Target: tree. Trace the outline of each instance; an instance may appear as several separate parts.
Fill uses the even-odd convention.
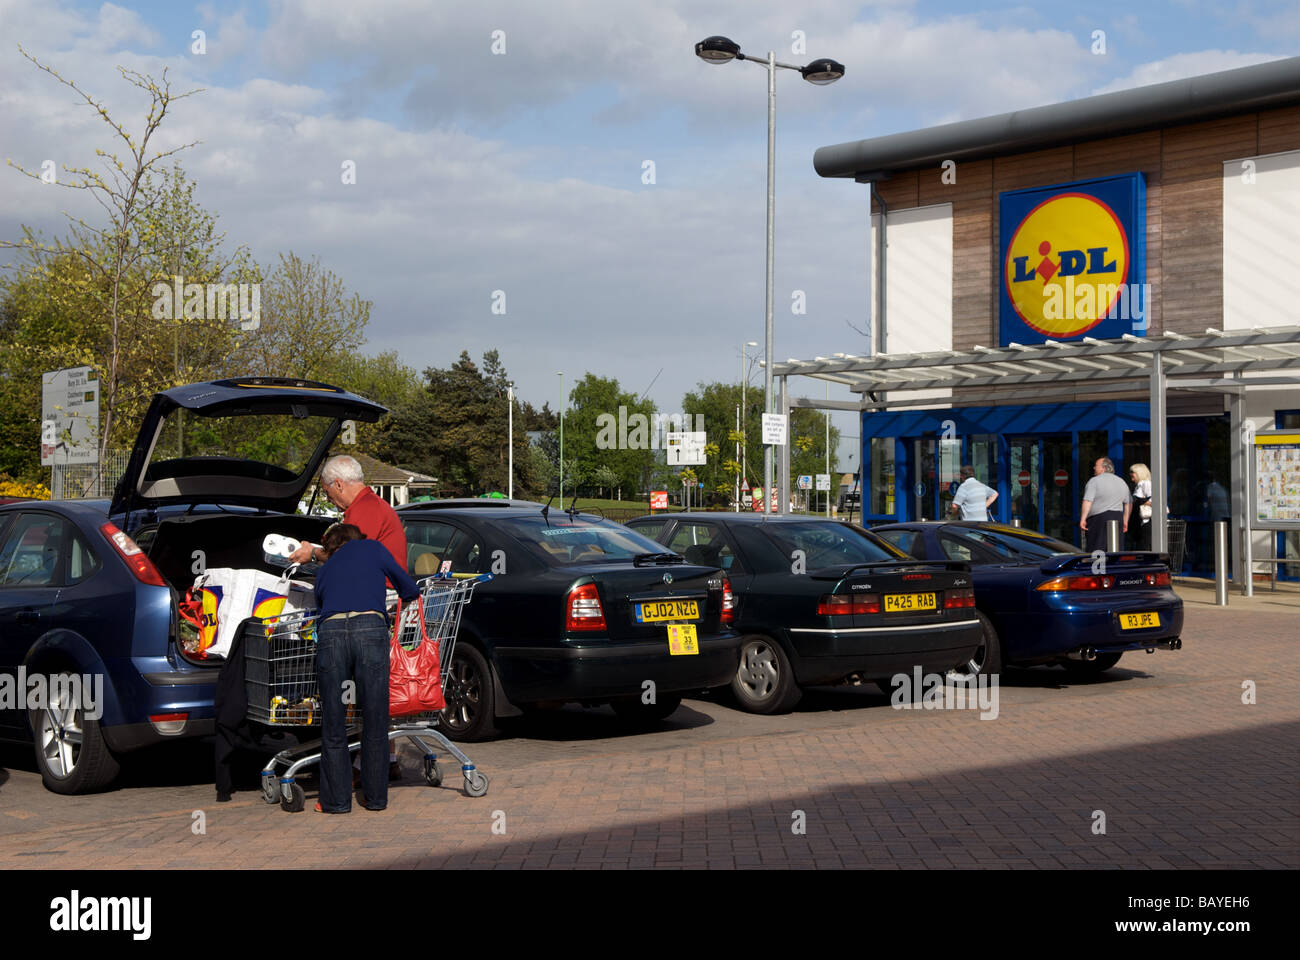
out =
[[[587,372],[583,379],[574,384],[568,399],[572,405],[565,414],[565,453],[572,455],[577,464],[576,476],[590,480],[601,466],[608,466],[617,476],[616,486],[632,491],[644,489],[655,461],[651,428],[655,409],[652,401],[638,399],[634,394],[622,391],[616,379],[599,377]],[[569,481],[566,473],[565,490],[569,490]]]
[[[470,495],[508,488],[507,397],[508,377],[495,349],[484,354],[482,369],[464,351],[450,368],[428,368],[424,375],[424,388],[398,407],[376,444],[381,456],[406,467],[439,476],[442,487]],[[532,475],[534,463],[525,434],[516,427],[514,442],[514,463],[517,481],[525,490],[539,483]]]
[[[372,304],[355,293],[349,294],[341,278],[321,265],[316,257],[307,262],[292,252],[280,255],[279,267],[262,283],[260,303],[261,318],[256,338],[251,338],[245,359],[248,374],[324,380],[335,365],[337,356],[357,351],[364,342]]]
[[[179,312],[168,309],[175,277],[200,283],[249,282],[254,276],[246,250],[238,248],[231,257],[223,253],[224,236],[215,231],[215,217],[198,206],[194,187],[178,165],[146,175],[140,193],[153,199],[142,206],[134,224],[139,243],[134,262],[119,283],[118,309],[122,336],[117,362],[119,384],[113,407],[116,423],[136,424],[155,392],[180,384],[237,374],[241,339],[246,335],[237,319],[186,310],[183,301]],[[104,359],[112,355],[112,326],[102,306],[106,281],[87,265],[86,250],[73,249],[80,241],[75,234],[60,255],[47,252],[50,246],[34,242],[23,248],[0,289],[0,437],[4,451],[0,467],[29,478],[43,475],[38,456],[42,372],[73,366],[92,366],[105,389],[109,378]],[[117,447],[134,437],[119,433]],[[163,299],[154,295],[157,289],[167,292]]]
[[[143,277],[138,269],[146,247],[140,231],[142,213],[160,199],[145,188],[147,177],[163,159],[191,146],[194,142],[149,155],[149,145],[174,102],[200,91],[173,94],[165,68],[160,82],[149,75],[118,66],[122,78],[149,96],[150,104],[143,130],[136,138],[110,116],[104,104],[18,46],[21,55],[72,91],[107,123],[125,147],[126,158],[98,148],[94,153],[104,161],[106,174],[88,168],[63,167],[75,179],[58,185],[89,192],[108,214],[108,225],[95,227],[70,214],[71,240],[44,244],[25,226],[22,242],[4,241],[0,245],[24,248],[32,253],[63,259],[69,256],[80,258],[86,269],[79,284],[82,296],[96,303],[96,320],[104,320],[109,334],[105,361],[91,364],[101,370],[101,463],[113,440],[122,399],[124,346],[143,333],[139,324],[151,316],[130,310],[131,302],[142,303],[145,297],[132,285]],[[43,176],[11,162],[22,174],[45,183]]]

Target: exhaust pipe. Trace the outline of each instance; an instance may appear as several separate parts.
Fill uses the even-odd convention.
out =
[[[1088,646],[1068,653],[1067,658],[1073,660],[1091,661],[1096,659],[1097,654],[1095,648]]]

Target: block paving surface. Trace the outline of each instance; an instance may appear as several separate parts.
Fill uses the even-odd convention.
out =
[[[387,810],[330,817],[313,813],[316,779],[304,777],[308,810],[293,815],[263,801],[258,786],[259,757],[249,755],[233,802],[215,803],[209,741],[188,741],[132,758],[116,788],[94,796],[64,797],[45,791],[27,748],[0,748],[0,868],[439,868],[500,869],[753,868],[1001,869],[1294,868],[1300,865],[1300,695],[1300,610],[1295,597],[1262,595],[1218,609],[1189,587],[1183,651],[1130,654],[1099,680],[1075,682],[1057,667],[1005,671],[995,719],[981,719],[978,710],[898,710],[875,686],[810,690],[794,713],[773,717],[744,715],[719,695],[687,700],[674,716],[647,732],[629,733],[607,709],[570,708],[508,723],[503,739],[464,747],[492,782],[486,797],[467,797],[454,758],[443,756],[444,785],[426,787],[414,747],[403,748],[404,780],[392,786]],[[1243,703],[1243,682],[1253,681],[1256,703]]]

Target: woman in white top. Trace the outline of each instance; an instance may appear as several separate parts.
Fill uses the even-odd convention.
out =
[[[1135,539],[1136,548],[1142,550],[1151,550],[1151,529],[1152,509],[1150,501],[1152,494],[1150,471],[1145,464],[1139,463],[1131,467],[1130,476],[1135,485],[1132,497],[1139,516],[1140,524],[1137,528]]]

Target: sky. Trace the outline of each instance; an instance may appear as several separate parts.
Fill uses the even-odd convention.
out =
[[[710,66],[693,55],[693,43],[715,33],[732,38],[746,53],[798,64],[828,56],[846,65],[844,78],[826,87],[807,83],[793,70],[776,76],[775,360],[868,351],[864,336],[870,294],[867,189],[815,175],[811,158],[818,147],[1249,65],[1300,53],[1300,6],[1292,2],[1110,2],[1033,4],[752,0],[428,0],[84,3],[67,0],[0,0],[0,155],[30,168],[93,165],[110,132],[96,114],[20,55],[17,44],[104,100],[114,118],[138,130],[146,104],[118,74],[118,66],[169,78],[175,91],[203,89],[176,104],[157,135],[163,149],[199,140],[179,158],[232,245],[245,244],[260,263],[273,266],[283,251],[317,258],[373,305],[366,352],[394,350],[418,370],[497,349],[523,400],[558,407],[562,387],[593,371],[673,412],[696,383],[741,377],[741,343],[764,340],[767,76],[764,67],[742,61]],[[24,223],[53,236],[66,232],[64,214],[97,216],[87,197],[34,182],[0,166],[0,238],[17,239]],[[856,465],[856,417],[840,412],[840,469]],[[823,397],[823,383],[796,378],[792,394]],[[762,369],[751,363],[750,382],[762,389]],[[854,399],[846,388],[832,388],[832,399]],[[792,312],[799,291],[806,313]]]

